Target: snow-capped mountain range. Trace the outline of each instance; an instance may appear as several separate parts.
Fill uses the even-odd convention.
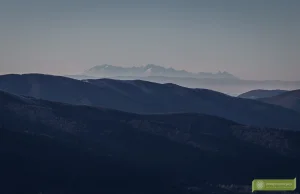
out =
[[[205,78],[228,79],[239,79],[239,78],[227,72],[222,72],[212,73],[204,72],[194,73],[188,72],[184,70],[178,70],[171,68],[166,68],[161,66],[150,64],[141,66],[125,67],[115,66],[106,64],[104,65],[95,66],[87,70],[83,73],[84,76],[103,77],[108,77],[131,76],[142,77],[153,76],[176,77],[184,77],[201,78]]]

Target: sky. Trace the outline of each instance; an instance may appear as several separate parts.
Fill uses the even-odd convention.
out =
[[[153,64],[196,72],[208,72],[227,71],[241,78],[263,80],[269,79],[284,80],[300,80],[300,0],[172,0],[0,0],[0,74],[13,73],[45,73],[62,75],[79,73],[96,65],[107,64],[121,66],[136,66],[146,64]]]

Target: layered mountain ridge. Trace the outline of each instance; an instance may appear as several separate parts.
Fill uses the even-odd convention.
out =
[[[47,100],[78,105],[85,105],[101,107],[142,114],[165,113],[201,113],[220,117],[243,124],[263,127],[282,128],[300,130],[300,113],[289,109],[252,100],[233,97],[217,92],[205,89],[192,89],[183,87],[173,84],[160,84],[138,80],[130,81],[106,79],[92,80],[85,80],[81,81],[59,76],[53,76],[37,74],[27,74],[23,75],[10,75],[0,76],[0,89],[14,94],[33,97]]]

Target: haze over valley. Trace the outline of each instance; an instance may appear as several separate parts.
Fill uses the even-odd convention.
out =
[[[73,75],[65,75],[68,77],[81,80],[88,79],[110,78],[124,80],[141,80],[159,83],[174,83],[185,87],[196,88],[204,88],[222,92],[233,96],[237,96],[248,91],[257,89],[278,90],[278,89],[285,90],[297,90],[300,86],[300,79],[296,81],[267,80],[246,80],[239,77],[228,72],[224,71],[223,72],[219,71],[215,73],[203,72],[192,73],[185,70],[180,70],[172,68],[168,68],[152,64],[128,67],[124,67],[104,64],[104,65],[95,66],[79,74]]]

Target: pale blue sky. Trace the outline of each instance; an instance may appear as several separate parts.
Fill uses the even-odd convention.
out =
[[[95,65],[106,64],[128,66],[145,64],[149,63],[191,71],[227,71],[246,79],[267,79],[300,80],[300,0],[294,0],[150,0],[32,0],[0,0],[0,74],[9,73],[21,73],[36,72],[56,74],[75,74]]]

